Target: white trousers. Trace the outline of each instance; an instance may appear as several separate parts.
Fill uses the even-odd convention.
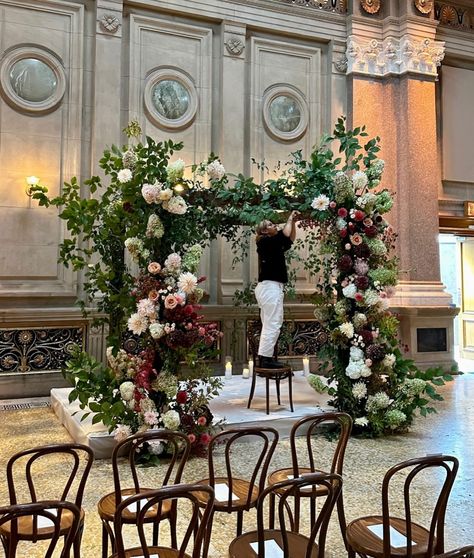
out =
[[[283,302],[284,297],[283,284],[279,282],[266,280],[258,283],[255,289],[255,296],[260,309],[260,313],[262,324],[262,328],[259,345],[258,356],[272,357],[274,353],[274,348],[279,336],[283,320],[284,311]]]

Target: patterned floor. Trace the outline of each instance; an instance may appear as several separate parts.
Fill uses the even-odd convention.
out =
[[[446,400],[438,405],[438,413],[427,419],[419,418],[410,433],[381,439],[351,439],[346,452],[344,483],[346,513],[348,521],[365,514],[380,513],[380,486],[385,471],[394,464],[412,457],[441,452],[455,455],[460,459],[461,465],[449,503],[446,521],[446,548],[474,543],[472,528],[474,524],[474,405],[474,374],[466,374],[440,389]],[[68,441],[70,437],[57,420],[51,409],[43,407],[0,412],[0,503],[7,503],[5,465],[7,458],[20,449],[48,443]],[[108,460],[96,460],[86,490],[85,500],[86,522],[81,558],[96,558],[100,556],[101,527],[96,511],[97,500],[112,489],[111,467]],[[235,535],[235,518],[219,513],[215,519],[210,558],[226,558],[229,544]],[[346,556],[337,523],[332,519],[326,549],[326,558],[342,558]],[[421,524],[427,524],[426,503],[433,485],[428,483],[420,486],[414,502],[417,509],[417,518]],[[206,477],[206,460],[195,459],[185,468],[184,481],[191,482]],[[289,449],[287,440],[281,440],[272,464],[272,469],[287,466],[289,462]],[[48,495],[53,496],[57,471],[52,467],[43,472],[42,484]],[[244,475],[253,450],[248,443],[244,451],[233,456]],[[152,486],[159,479],[160,467],[142,470],[147,483]],[[41,556],[39,549],[24,547],[19,554],[20,558],[36,558]],[[244,530],[252,530],[255,526],[255,513],[247,513],[244,522]],[[330,456],[333,443],[326,441],[321,449],[321,460]],[[308,517],[304,518],[303,530],[308,528]],[[400,502],[395,496],[395,509]]]

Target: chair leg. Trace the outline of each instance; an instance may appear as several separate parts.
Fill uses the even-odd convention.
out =
[[[316,521],[316,499],[311,497],[309,500],[310,500],[310,525],[314,525]]]
[[[256,375],[255,370],[252,375],[252,381],[251,388],[249,396],[247,408],[249,409],[253,398],[255,389],[256,381]]]
[[[280,392],[280,380],[278,377],[276,380],[276,385],[277,399],[278,405],[281,405]]]
[[[266,413],[268,416],[269,412],[269,394],[270,386],[269,379],[270,378],[266,377]]]
[[[289,397],[290,405],[291,412],[294,412],[293,401],[293,395],[292,382],[293,372],[290,372],[288,380]]]
[[[347,525],[345,517],[344,505],[343,496],[343,491],[341,491],[340,495],[337,502],[337,509],[340,528],[342,537],[346,550],[349,550],[347,541],[346,532]]]
[[[300,500],[299,496],[295,495],[294,502],[294,531],[299,534],[300,522]],[[313,523],[310,524],[313,525]]]
[[[81,558],[81,545],[83,533],[84,526],[83,522],[80,526],[76,536],[73,543],[73,554],[74,558]]]
[[[209,518],[209,522],[204,536],[202,552],[202,558],[207,558],[209,549],[212,532],[213,521],[214,515],[214,511],[212,511]]]
[[[270,493],[269,504],[269,529],[274,529],[275,523],[275,511],[276,497],[274,493]]]
[[[347,550],[348,554],[348,558],[356,558],[356,554],[354,550],[353,549],[349,547]]]
[[[238,511],[237,514],[237,536],[239,536],[242,534],[243,528],[243,511]]]
[[[171,514],[170,515],[169,521],[170,525],[171,545],[173,549],[178,549],[177,536],[177,517],[176,510],[173,510]],[[158,544],[158,540],[156,544],[157,546]]]
[[[108,543],[109,535],[104,521],[102,521],[102,558],[108,558]]]

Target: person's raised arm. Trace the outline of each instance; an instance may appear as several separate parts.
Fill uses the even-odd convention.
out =
[[[294,241],[296,236],[296,232],[295,217],[297,212],[293,211],[288,218],[288,219],[282,231],[285,236],[289,237],[291,241]]]

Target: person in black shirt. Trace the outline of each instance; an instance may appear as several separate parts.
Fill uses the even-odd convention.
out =
[[[296,212],[292,212],[282,230],[278,230],[277,226],[270,221],[264,220],[258,225],[256,242],[259,261],[259,270],[258,283],[255,290],[255,294],[260,310],[262,325],[258,354],[259,358],[259,366],[263,368],[280,368],[285,366],[273,358],[274,348],[279,336],[283,320],[283,303],[284,295],[283,288],[288,279],[285,257],[285,253],[292,245],[296,235],[295,220]]]

